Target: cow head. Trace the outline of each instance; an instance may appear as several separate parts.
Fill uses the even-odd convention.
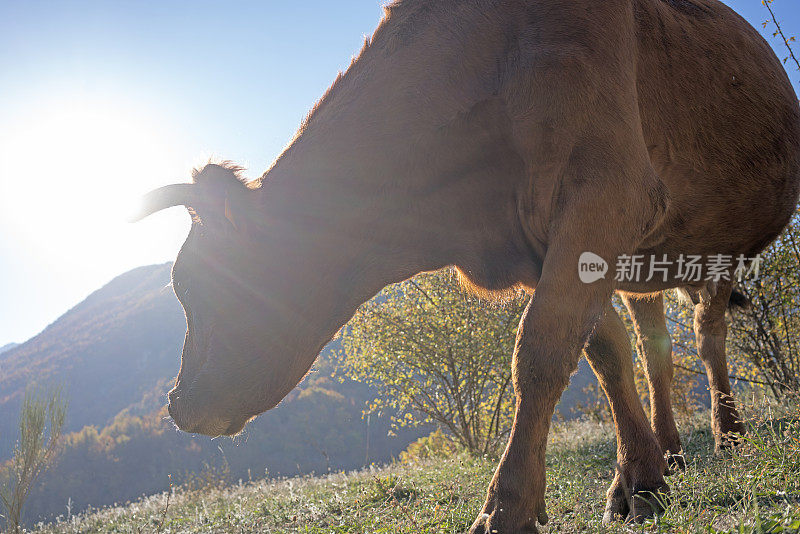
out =
[[[188,326],[176,385],[169,393],[169,413],[181,430],[215,436],[236,434],[256,415],[273,407],[299,383],[324,345],[348,318],[358,303],[348,310],[341,306],[330,289],[338,284],[326,276],[324,266],[334,264],[323,256],[326,251],[278,206],[274,215],[265,215],[263,196],[239,180],[239,168],[229,164],[210,164],[193,174],[193,183],[168,185],[148,194],[137,219],[171,206],[182,205],[188,208],[193,218],[192,228],[174,264],[172,275],[174,290],[185,311]]]

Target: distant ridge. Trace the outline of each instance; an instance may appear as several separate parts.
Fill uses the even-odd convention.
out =
[[[431,428],[402,429],[391,435],[388,414],[362,418],[362,412],[375,394],[368,386],[348,380],[332,379],[331,349],[338,346],[338,340],[325,349],[307,378],[279,406],[258,418],[235,440],[210,438],[176,431],[165,410],[166,395],[178,370],[186,325],[183,312],[169,284],[171,263],[136,268],[119,276],[87,297],[34,337],[0,354],[0,464],[9,458],[18,434],[18,412],[25,390],[32,386],[61,385],[69,402],[65,432],[65,449],[55,465],[42,477],[26,505],[24,522],[28,526],[55,518],[69,502],[71,513],[169,489],[169,483],[190,480],[189,473],[238,478],[306,473],[359,468],[370,462],[386,463]]]
[[[25,389],[32,385],[58,384],[63,386],[70,403],[65,431],[79,430],[86,425],[105,425],[122,410],[141,399],[146,390],[176,374],[185,325],[182,309],[169,286],[171,263],[136,268],[120,275],[68,311],[34,337],[5,351],[0,359],[0,459],[7,457],[16,438],[18,409]]]
[[[358,468],[372,462],[383,463],[396,456],[414,439],[431,431],[430,427],[397,430],[397,436],[390,432],[388,414],[374,414],[368,422],[361,414],[376,392],[363,384],[330,378],[334,369],[330,351],[339,347],[340,340],[333,341],[319,358],[312,373],[281,404],[248,425],[244,435],[234,440],[216,440],[175,431],[165,411],[166,395],[179,368],[181,348],[186,327],[183,311],[169,285],[171,263],[136,268],[113,279],[28,341],[7,349],[0,356],[0,464],[9,457],[17,436],[19,404],[28,386],[60,384],[69,401],[65,452],[32,494],[25,511],[25,524],[55,518],[69,501],[73,511],[119,502],[168,489],[171,474],[175,482],[185,480],[186,474],[222,468],[235,480],[261,474],[282,475]],[[561,416],[569,419],[573,407],[586,396],[582,389],[594,379],[590,369],[584,362],[562,398]]]
[[[2,353],[14,348],[20,344],[16,343],[12,343],[14,342],[1,346],[0,347],[0,353]]]

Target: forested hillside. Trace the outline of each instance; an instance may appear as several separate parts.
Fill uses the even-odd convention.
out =
[[[125,501],[169,487],[170,479],[176,484],[194,478],[230,480],[274,474],[283,475],[356,468],[374,461],[388,461],[425,430],[408,430],[390,437],[388,417],[361,418],[363,409],[372,396],[368,388],[357,383],[332,379],[327,352],[317,361],[316,369],[279,407],[256,420],[235,440],[193,436],[177,431],[167,418],[165,393],[170,388],[180,364],[180,350],[185,329],[184,315],[169,285],[170,264],[137,268],[120,276],[81,302],[33,339],[5,353],[0,360],[0,463],[8,458],[16,439],[19,405],[26,388],[60,384],[69,400],[64,452],[36,486],[25,508],[26,523],[55,515]]]
[[[309,376],[277,408],[257,418],[235,439],[192,436],[176,430],[165,413],[166,395],[179,368],[185,325],[183,312],[169,284],[171,263],[138,268],[119,276],[74,307],[36,337],[5,352],[0,359],[0,462],[8,459],[17,437],[18,409],[26,388],[55,385],[62,387],[69,404],[65,429],[65,448],[55,464],[37,484],[24,510],[27,524],[65,513],[121,502],[166,489],[170,484],[202,479],[234,480],[276,475],[291,475],[353,468],[391,460],[413,440],[430,431],[429,427],[392,431],[389,413],[376,413],[365,419],[362,414],[377,392],[363,384],[334,375],[332,354],[340,345],[336,339],[323,352]],[[585,398],[584,388],[595,380],[585,362],[564,395],[560,413],[565,418],[573,415],[572,408]]]
[[[136,268],[116,278],[66,313],[37,336],[7,352],[0,361],[0,458],[6,457],[14,443],[19,405],[26,388],[38,385],[63,385],[70,402],[65,431],[79,430],[86,425],[105,425],[119,412],[165,388],[167,379],[175,375],[185,322],[180,307],[168,285],[170,264]],[[158,406],[151,404],[148,409]]]
[[[464,533],[475,518],[496,465],[496,459],[450,453],[386,467],[319,477],[297,477],[286,480],[261,480],[228,486],[176,487],[168,494],[153,495],[126,506],[114,507],[71,518],[36,531],[53,534],[111,532],[155,532],[364,533],[368,532],[421,534]],[[634,532],[729,534],[800,533],[800,442],[796,439],[800,418],[796,405],[762,402],[745,402],[743,413],[747,422],[747,437],[739,448],[715,456],[707,411],[680,421],[688,468],[666,477],[672,491],[663,515],[640,525],[619,522],[601,523],[607,489],[614,475],[615,446],[611,427],[586,420],[556,423],[551,431],[547,453],[548,468],[546,502],[550,522],[540,532],[569,534],[586,533],[628,534]]]
[[[0,346],[0,354],[1,354],[8,351],[12,349],[18,345],[17,343],[9,343],[2,346]]]

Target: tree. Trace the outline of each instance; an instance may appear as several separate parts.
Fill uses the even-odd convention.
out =
[[[59,449],[62,429],[65,419],[67,406],[59,388],[46,392],[28,390],[25,394],[20,411],[19,430],[19,439],[11,459],[5,466],[2,474],[0,490],[0,498],[6,510],[6,524],[8,532],[19,532],[22,514],[22,509],[29,494],[39,476],[51,465]]]
[[[765,29],[770,25],[774,27],[772,35],[773,37],[781,40],[787,49],[788,55],[783,58],[783,63],[785,64],[791,59],[798,71],[800,68],[800,62],[794,52],[793,45],[796,41],[795,36],[787,36],[784,32],[780,22],[776,17],[775,13],[771,5],[775,0],[762,0],[762,4],[768,11],[772,18],[767,20],[762,23],[762,27]]]
[[[743,313],[734,315],[732,320],[730,346],[740,362],[740,374],[747,374],[747,379],[759,381],[778,397],[791,392],[800,393],[800,313],[800,212],[796,212],[790,224],[777,240],[761,255],[763,259],[759,277],[742,284],[740,288],[751,302],[750,308]]]
[[[490,453],[508,432],[514,411],[514,397],[511,382],[511,359],[517,327],[524,305],[520,294],[501,305],[490,305],[466,294],[458,288],[451,270],[419,275],[413,279],[388,287],[372,300],[362,305],[343,331],[339,372],[377,387],[380,393],[370,405],[368,410],[392,409],[396,424],[401,426],[433,422],[448,430],[455,440],[476,455]]]

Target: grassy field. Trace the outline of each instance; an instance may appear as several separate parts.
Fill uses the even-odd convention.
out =
[[[224,487],[180,488],[124,506],[109,508],[63,520],[37,530],[44,533],[101,532],[271,532],[328,533],[458,533],[467,529],[478,512],[496,462],[492,459],[461,456],[409,465],[394,465],[355,472],[277,480],[261,480]],[[780,407],[763,402],[752,402],[745,409],[750,431],[743,446],[716,458],[712,453],[713,444],[706,413],[681,423],[687,460],[687,471],[668,477],[672,491],[669,506],[662,516],[643,525],[601,524],[605,491],[611,481],[614,455],[613,429],[607,424],[575,422],[556,425],[551,433],[549,449],[547,502],[550,521],[540,532],[671,532],[756,533],[800,532],[800,410],[795,407]]]

